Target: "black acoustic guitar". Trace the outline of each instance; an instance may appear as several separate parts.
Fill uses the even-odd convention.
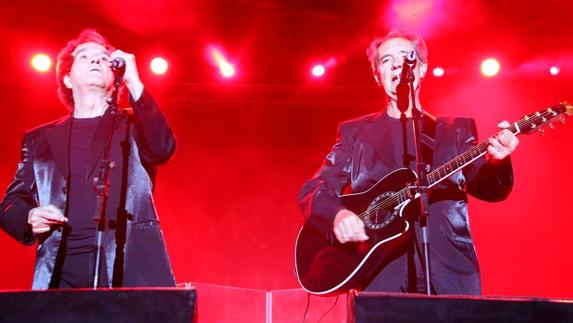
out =
[[[311,294],[327,296],[343,293],[351,289],[362,289],[385,264],[398,252],[402,249],[409,238],[413,219],[417,216],[419,203],[411,203],[419,197],[414,188],[417,184],[416,172],[403,168],[390,173],[368,190],[360,193],[344,195],[340,197],[344,206],[358,215],[364,223],[369,240],[364,242],[340,244],[333,236],[329,239],[310,225],[305,224],[299,232],[295,249],[295,262],[297,278],[302,287]],[[553,128],[553,120],[565,121],[565,115],[573,115],[573,106],[565,102],[550,108],[528,115],[511,125],[508,129],[516,135],[524,133],[528,134],[534,131],[543,131],[541,126],[548,124]],[[430,189],[454,173],[486,154],[488,144],[487,139],[426,175],[427,182]]]

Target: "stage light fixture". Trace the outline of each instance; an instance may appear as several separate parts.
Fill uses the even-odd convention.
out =
[[[445,74],[445,70],[441,67],[437,67],[433,69],[433,75],[436,77],[441,77]]]
[[[33,55],[33,56],[31,60],[31,64],[34,69],[39,72],[44,73],[48,72],[50,70],[52,63],[51,59],[48,55],[41,53]]]
[[[500,64],[496,59],[492,58],[489,58],[482,61],[481,66],[481,72],[484,76],[491,77],[495,76],[499,73],[500,69],[501,69]]]
[[[313,76],[319,78],[317,77],[322,77],[325,73],[326,69],[325,68],[322,64],[316,64],[318,65],[314,65],[311,71],[311,72]]]
[[[234,77],[236,74],[236,69],[234,65],[229,61],[226,54],[224,50],[221,46],[211,44],[207,46],[206,55],[208,61],[212,65],[218,68],[219,72],[224,78],[228,79]]]
[[[220,71],[223,76],[227,78],[231,78],[235,73],[235,67],[227,62],[220,62],[219,67]]]
[[[556,66],[552,66],[550,69],[550,74],[554,76],[558,75],[560,72],[560,68]]]
[[[157,75],[161,75],[165,74],[168,68],[168,63],[164,58],[160,57],[156,57],[151,61],[150,66],[152,72]]]

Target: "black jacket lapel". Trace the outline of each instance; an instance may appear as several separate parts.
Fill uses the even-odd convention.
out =
[[[68,154],[69,150],[69,139],[71,123],[71,114],[70,116],[65,117],[58,122],[52,127],[46,131],[46,138],[56,164],[64,177],[64,178],[68,178],[68,167],[69,158]]]
[[[387,121],[389,117],[383,111],[372,120],[366,124],[365,129],[368,139],[371,143],[377,155],[378,155],[385,165],[389,167],[394,164],[394,146],[392,138],[390,134],[390,128]]]

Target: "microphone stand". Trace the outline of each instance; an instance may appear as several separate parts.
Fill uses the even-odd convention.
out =
[[[421,127],[423,123],[423,112],[416,106],[414,82],[415,78],[411,67],[408,74],[408,80],[410,87],[410,95],[412,107],[412,121],[414,137],[416,164],[416,169],[418,181],[418,188],[420,212],[419,221],[422,235],[424,268],[425,287],[427,295],[432,295],[431,288],[430,255],[430,246],[428,224],[429,215],[428,192],[428,188],[427,175],[430,171],[430,165],[425,163],[422,158],[422,143],[421,141],[422,131]]]
[[[109,177],[110,171],[114,169],[116,165],[114,161],[110,161],[110,153],[114,128],[115,126],[116,116],[118,112],[118,96],[123,76],[124,69],[114,69],[114,88],[111,97],[107,99],[108,107],[111,112],[111,122],[106,139],[103,158],[100,163],[98,174],[94,179],[93,185],[96,192],[96,203],[94,220],[97,222],[96,245],[96,255],[93,274],[93,282],[92,289],[96,290],[99,286],[101,264],[104,253],[103,239],[103,235],[106,229],[106,212],[109,193],[109,188],[110,184]]]
[[[400,82],[397,89],[397,105],[400,112],[400,121],[402,121],[402,126],[404,141],[404,167],[409,167],[410,163],[410,159],[408,155],[407,124],[406,112],[411,102],[412,120],[412,127],[414,134],[414,142],[416,162],[416,174],[418,177],[418,184],[416,189],[419,196],[420,212],[419,220],[422,233],[424,275],[426,294],[431,295],[433,290],[431,288],[432,284],[430,270],[430,241],[428,231],[428,218],[429,214],[428,199],[428,182],[426,176],[430,171],[430,165],[423,162],[422,155],[422,132],[421,125],[425,114],[416,107],[416,90],[414,86],[415,75],[414,77],[415,61],[412,57],[412,62],[407,62],[406,57],[402,68],[402,77],[408,82],[404,83]],[[404,88],[407,84],[408,88]]]

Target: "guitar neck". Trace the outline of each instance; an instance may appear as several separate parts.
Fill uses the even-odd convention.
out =
[[[552,122],[558,120],[564,123],[566,114],[568,116],[573,115],[573,106],[566,102],[562,102],[545,110],[528,115],[516,122],[510,125],[507,129],[516,135],[523,134],[529,134],[535,131],[540,131],[541,127],[548,123],[551,123],[551,128],[554,128]],[[473,147],[426,175],[428,188],[432,188],[443,180],[486,154],[489,143],[487,139]],[[363,220],[368,217],[378,210],[385,209],[389,206],[395,207],[413,199],[420,195],[415,191],[417,183],[408,182],[407,186],[396,192],[388,198],[382,200],[359,215]],[[385,177],[381,182],[386,179]]]
[[[454,173],[470,164],[477,159],[485,155],[489,144],[487,140],[482,142],[429,173],[428,173],[426,177],[429,188],[433,187]],[[544,111],[537,112],[526,116],[513,124],[506,129],[514,134],[517,135],[523,132],[527,133],[552,120],[566,111],[570,112],[571,106],[565,102],[556,106],[550,108]]]

